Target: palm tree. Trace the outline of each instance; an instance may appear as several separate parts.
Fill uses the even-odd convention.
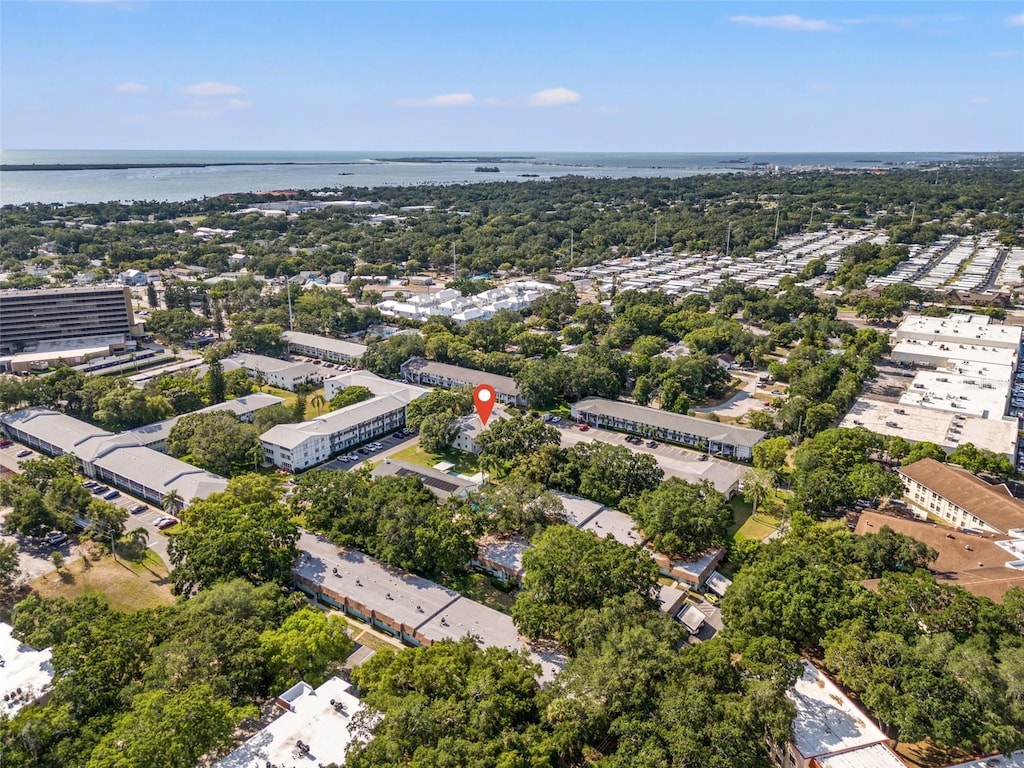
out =
[[[165,512],[171,515],[177,515],[184,507],[184,502],[180,494],[176,490],[172,490],[164,496],[162,505]]]
[[[311,403],[317,410],[317,414],[319,417],[320,413],[321,407],[325,405],[326,401],[322,393],[319,392],[311,398]]]

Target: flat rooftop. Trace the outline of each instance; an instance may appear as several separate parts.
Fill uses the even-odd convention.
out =
[[[915,377],[911,385],[900,398],[900,405],[919,405],[928,408],[969,414],[987,419],[1002,419],[1006,412],[1010,371],[1007,367],[1007,376],[999,386],[991,380],[937,371],[921,371]]]
[[[825,756],[887,741],[887,736],[826,676],[807,660],[802,660],[804,671],[792,689],[786,694],[796,706],[796,715],[793,722],[793,741],[799,752],[806,758]]]
[[[932,442],[951,452],[960,444],[969,442],[978,447],[1009,456],[1014,456],[1017,436],[1017,427],[1015,422],[980,418],[952,410],[939,410],[918,405],[903,405],[862,397],[857,400],[839,424],[840,428],[854,428],[860,425],[872,432],[883,435],[901,436],[911,442]]]
[[[325,388],[332,387],[343,389],[353,386],[359,386],[366,387],[375,395],[391,394],[401,398],[407,403],[431,392],[432,388],[424,387],[384,378],[370,372],[361,370],[343,373],[324,380]]]
[[[633,519],[629,515],[617,510],[604,508],[589,518],[583,524],[578,526],[582,530],[589,530],[601,538],[611,537],[626,546],[633,546],[642,543],[642,538],[636,529]]]
[[[388,567],[371,557],[355,550],[338,548],[321,536],[305,533],[299,538],[300,556],[291,572],[338,594],[346,596],[376,613],[417,632],[432,642],[472,636],[481,647],[496,646],[512,650],[523,649],[542,667],[542,681],[551,680],[564,663],[560,654],[545,654],[534,649],[518,633],[509,617],[424,578]]]
[[[965,342],[959,343],[908,339],[897,342],[892,348],[891,355],[895,360],[910,361],[924,357],[929,359],[932,364],[945,366],[960,363],[974,363],[989,368],[992,377],[998,375],[1000,368],[1012,368],[1016,360],[1017,348],[995,347]]]
[[[983,343],[988,342],[1006,345],[1020,345],[1022,327],[992,323],[988,315],[957,313],[944,318],[930,317],[919,315],[910,315],[901,322],[896,331],[896,339],[908,338],[912,334],[932,336],[939,338],[969,339]]]
[[[48,689],[53,677],[54,671],[52,666],[50,649],[37,650],[23,644],[14,638],[12,625],[0,622],[0,702],[0,714],[12,717],[23,707],[33,702]]]
[[[350,685],[333,676],[315,690],[302,681],[279,697],[279,701],[285,701],[291,709],[283,710],[279,717],[233,752],[214,764],[214,768],[262,768],[268,763],[280,768],[306,768],[312,765],[344,764],[346,750],[353,738],[350,728],[352,719],[363,707]],[[297,749],[299,740],[308,746],[308,753],[301,752]]]
[[[311,437],[318,435],[329,436],[355,427],[361,424],[405,407],[405,403],[397,396],[386,394],[339,409],[298,424],[279,424],[260,435],[260,440],[284,448],[293,449]]]
[[[578,528],[582,527],[592,518],[605,508],[602,504],[580,497],[558,491],[551,492],[561,500],[568,524]]]
[[[821,768],[906,768],[906,764],[884,744],[876,744],[835,755],[820,758],[816,761]]]
[[[372,477],[381,477],[389,475],[406,476],[411,476],[416,478],[440,499],[446,499],[452,495],[459,495],[478,488],[479,484],[470,480],[409,462],[388,458],[375,466],[371,472]]]
[[[356,358],[362,357],[366,350],[365,345],[318,335],[291,331],[286,331],[282,334],[286,342],[312,348],[324,349],[344,356]]]

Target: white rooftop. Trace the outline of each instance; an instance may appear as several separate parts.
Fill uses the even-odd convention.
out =
[[[36,650],[17,641],[12,635],[13,629],[11,625],[0,621],[0,716],[6,715],[12,717],[23,707],[39,698],[49,686],[53,676],[50,649]]]
[[[795,703],[796,713],[793,723],[793,742],[804,758],[819,757],[887,741],[887,737],[834,683],[807,660],[802,660],[804,672],[787,695]]]
[[[984,758],[977,759],[947,767],[948,768],[1024,768],[1024,750],[1020,750],[1007,755],[996,755]]]
[[[629,515],[617,510],[607,508],[603,508],[578,526],[581,530],[589,530],[601,538],[611,537],[626,546],[633,546],[642,543],[642,538],[635,528],[635,523]]]
[[[836,755],[820,758],[817,761],[820,768],[906,768],[906,764],[902,761],[888,748],[882,744],[877,744],[856,749]]]
[[[404,407],[405,403],[398,396],[386,394],[339,409],[302,423],[276,425],[259,437],[261,441],[292,450],[311,437],[317,435],[329,436],[354,427],[362,423]]]
[[[893,347],[891,353],[893,359],[910,361],[924,358],[933,364],[943,367],[952,367],[965,362],[971,362],[990,367],[994,372],[997,367],[1011,367],[1015,364],[1017,348],[991,346],[974,340],[956,342],[932,340],[922,340],[911,338],[898,341]]]
[[[941,339],[968,339],[980,344],[993,343],[1002,345],[1017,346],[1021,343],[1021,326],[994,324],[987,315],[956,313],[944,318],[930,317],[919,315],[910,315],[901,322],[896,331],[896,339],[910,338],[916,335],[924,335]]]
[[[1015,451],[1017,436],[1016,422],[993,419],[984,419],[951,410],[940,410],[918,405],[903,405],[862,397],[857,400],[839,424],[840,428],[853,428],[860,426],[876,434],[900,436],[911,442],[932,442],[951,452],[959,445],[970,442],[976,446],[1001,454],[1012,456]]]
[[[285,331],[282,335],[287,342],[314,348],[325,349],[346,356],[357,358],[361,357],[366,351],[365,345],[318,335],[292,331]]]
[[[579,528],[604,509],[604,505],[584,498],[557,491],[551,492],[562,501],[568,523],[573,526]]]
[[[288,706],[274,721],[227,756],[214,764],[214,768],[262,768],[268,763],[280,768],[304,768],[315,765],[344,765],[346,750],[353,738],[350,727],[353,716],[361,710],[362,706],[349,684],[333,676],[315,690],[302,681],[277,698]],[[301,752],[298,748],[299,740],[308,746],[308,752]]]
[[[988,379],[938,371],[920,371],[910,386],[900,398],[900,405],[919,405],[930,408],[971,414],[986,419],[1002,419],[1006,411],[1008,395],[1009,367],[1000,384]]]
[[[424,387],[384,378],[367,371],[360,370],[343,373],[324,380],[325,392],[330,400],[338,392],[352,386],[361,386],[367,388],[375,395],[391,394],[401,398],[407,403],[432,391],[431,387]]]

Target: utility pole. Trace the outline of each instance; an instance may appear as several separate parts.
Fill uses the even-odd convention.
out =
[[[913,227],[916,216],[916,202],[915,200],[912,204],[912,214],[910,224]]]
[[[654,243],[653,247],[655,252],[657,251],[658,233],[658,229],[659,217],[656,216],[655,222],[654,235]]]
[[[574,230],[570,229],[570,252],[569,267],[571,268],[573,263],[574,255]]]
[[[725,255],[727,258],[729,255],[731,240],[731,222],[729,222],[727,230],[727,235]]]
[[[458,279],[457,270],[456,245],[453,240],[452,247],[453,269],[453,281]]]
[[[781,208],[777,208],[775,223],[774,231],[774,235],[773,239],[777,241],[778,237],[778,231]]]
[[[290,277],[287,275],[285,275],[286,283],[286,292],[288,304],[289,318],[289,330],[294,332],[293,323],[293,316],[292,305],[290,297]]]
[[[813,226],[813,219],[814,215],[815,207],[816,206],[812,205],[809,224],[808,226],[809,228]]]

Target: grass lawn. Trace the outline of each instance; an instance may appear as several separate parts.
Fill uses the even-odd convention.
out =
[[[431,467],[442,461],[450,462],[455,465],[454,470],[457,474],[473,475],[479,471],[479,464],[478,459],[475,455],[459,451],[450,450],[442,454],[429,453],[421,448],[418,443],[391,455],[390,458],[405,461],[427,467]]]
[[[357,642],[376,651],[396,652],[402,648],[401,643],[396,640],[392,641],[386,640],[377,633],[365,629],[361,629],[361,625],[353,620],[347,619],[350,625],[353,629],[353,634],[352,639]]]
[[[95,596],[101,598],[113,609],[128,612],[170,604],[174,602],[166,567],[158,557],[147,549],[144,556],[133,562],[119,556],[116,561],[108,554],[104,554],[97,560],[83,557],[70,562],[61,573],[51,572],[32,581],[29,586],[42,597],[63,597],[70,600],[83,596]]]
[[[778,528],[781,521],[775,518],[760,512],[756,515],[752,515],[752,505],[740,496],[736,496],[730,501],[733,509],[733,523],[729,529],[729,535],[735,539],[750,539],[761,540]]]
[[[298,397],[297,393],[267,385],[265,385],[261,388],[257,386],[257,391],[280,397],[284,399],[284,405],[289,408],[293,408]],[[313,399],[317,394],[325,397],[325,392],[323,386],[308,393],[306,397],[306,419],[312,418],[317,415],[317,410],[311,403]],[[321,414],[327,412],[331,407],[326,403],[321,409]]]

